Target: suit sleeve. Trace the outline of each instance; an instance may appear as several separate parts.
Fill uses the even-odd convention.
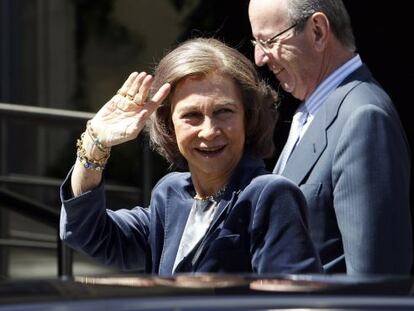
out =
[[[346,123],[335,152],[333,164],[334,204],[338,225],[341,232],[348,274],[383,273],[406,273],[410,270],[412,259],[412,239],[409,204],[410,159],[407,144],[399,122],[392,114],[373,105],[367,105],[355,111]]]
[[[63,241],[73,248],[92,257],[102,263],[113,266],[123,270],[142,270],[145,265],[146,256],[149,251],[148,240],[150,216],[148,210],[138,207],[128,211],[124,209],[115,211],[106,209],[105,192],[103,184],[91,191],[85,193],[78,197],[72,198],[70,194],[70,173],[61,187],[61,199],[62,203],[60,221],[60,236]]]
[[[246,194],[251,196],[253,206],[252,210],[253,212],[251,226],[251,247],[253,271],[260,274],[267,273],[302,273],[318,273],[322,272],[321,263],[307,230],[306,221],[306,202],[304,197],[299,188],[284,177],[273,175],[266,175],[256,178],[254,187],[250,187]]]

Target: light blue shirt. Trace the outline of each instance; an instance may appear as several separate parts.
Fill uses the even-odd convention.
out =
[[[357,54],[352,58],[329,75],[315,90],[306,101],[301,104],[298,108],[297,111],[307,110],[308,116],[306,122],[302,128],[300,133],[299,140],[301,139],[311,123],[313,122],[314,117],[321,107],[325,104],[326,100],[331,93],[336,89],[341,82],[353,72],[357,69],[362,66],[362,62],[359,54]]]

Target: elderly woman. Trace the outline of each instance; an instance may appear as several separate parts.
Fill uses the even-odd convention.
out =
[[[262,159],[273,152],[272,136],[275,120],[274,95],[266,85],[260,81],[253,65],[239,52],[214,39],[192,39],[182,44],[164,57],[159,64],[153,77],[145,73],[132,73],[117,94],[88,122],[85,133],[79,138],[76,164],[61,188],[62,206],[60,236],[66,243],[106,264],[114,265],[125,270],[135,270],[142,267],[153,274],[168,275],[183,272],[260,273],[310,273],[321,272],[320,262],[307,231],[305,200],[299,189],[290,181],[280,176],[267,174]],[[153,189],[149,208],[136,207],[130,210],[106,210],[102,173],[109,157],[111,147],[136,138],[148,120],[151,143],[172,165],[190,172],[174,172],[163,177]]]

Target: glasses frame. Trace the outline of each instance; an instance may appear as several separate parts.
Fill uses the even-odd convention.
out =
[[[268,46],[275,44],[280,36],[284,34],[290,30],[293,29],[302,23],[307,21],[309,18],[313,13],[293,24],[287,28],[268,39],[264,40],[258,39],[259,40],[252,39],[251,42],[252,43],[254,47],[259,46],[265,53],[269,53],[273,46]]]

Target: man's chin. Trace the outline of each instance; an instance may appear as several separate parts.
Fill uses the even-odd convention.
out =
[[[285,92],[290,93],[293,95],[292,92],[293,94],[294,89],[293,84],[290,84],[286,82],[280,82],[281,87],[282,87]]]

